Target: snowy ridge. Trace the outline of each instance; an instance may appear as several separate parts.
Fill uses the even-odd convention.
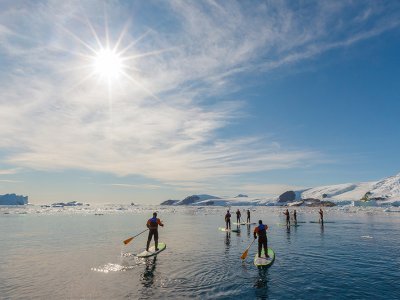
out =
[[[387,199],[400,200],[400,173],[396,175],[388,177],[382,180],[377,182],[369,192],[370,193],[369,198],[380,198]]]
[[[377,205],[400,205],[400,173],[396,175],[388,177],[378,181],[354,183],[348,183],[325,186],[314,187],[312,188],[293,191],[287,191],[280,196],[270,197],[260,197],[256,198],[248,197],[219,197],[208,195],[192,195],[172,205],[212,206],[241,206],[264,205],[270,206],[277,205],[292,205],[296,204],[301,205],[304,199],[307,205],[312,199],[315,204],[315,199],[326,202],[330,202],[334,205]],[[288,200],[284,198],[280,199],[283,194],[291,194],[292,198]]]
[[[219,198],[211,199],[200,201],[194,204],[196,206],[204,206],[208,205],[221,206],[247,206],[260,205],[260,198],[242,197],[229,197],[227,198]]]
[[[304,199],[310,198],[321,199],[326,199],[331,201],[338,200],[344,200],[355,201],[359,200],[374,186],[375,182],[364,182],[355,184],[351,183],[317,187],[309,189],[301,193],[301,198]]]

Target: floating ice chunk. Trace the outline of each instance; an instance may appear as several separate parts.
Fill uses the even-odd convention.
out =
[[[361,238],[368,239],[372,239],[374,238],[368,235],[363,235],[365,236],[361,236]]]

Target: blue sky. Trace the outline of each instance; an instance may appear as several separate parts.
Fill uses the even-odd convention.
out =
[[[0,10],[0,194],[13,193],[28,195],[32,204],[74,200],[92,203],[156,203],[168,199],[180,199],[190,194],[207,193],[219,196],[233,196],[240,193],[256,196],[276,195],[290,189],[349,182],[372,181],[400,172],[399,142],[400,16],[400,4],[396,1],[154,1],[18,1],[1,1]]]

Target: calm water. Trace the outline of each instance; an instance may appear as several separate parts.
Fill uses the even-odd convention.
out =
[[[317,209],[298,210],[298,219],[305,222],[289,231],[284,227],[276,226],[284,220],[283,209],[273,208],[259,208],[252,212],[252,221],[261,219],[270,226],[269,235],[269,245],[276,251],[276,261],[270,269],[258,270],[252,262],[256,249],[256,243],[250,250],[246,262],[242,263],[240,256],[252,240],[253,227],[242,226],[241,234],[218,232],[218,227],[223,225],[224,208],[166,208],[158,208],[159,216],[166,226],[160,229],[160,241],[167,243],[167,250],[155,258],[141,260],[120,253],[137,253],[145,247],[146,234],[137,237],[127,247],[122,244],[123,240],[143,230],[146,220],[151,217],[151,210],[142,210],[115,212],[97,216],[93,212],[79,213],[40,213],[16,214],[4,214],[4,210],[0,210],[0,299],[42,298],[55,299],[155,299],[164,298],[183,299],[187,298],[208,299],[345,299],[400,299],[398,284],[400,280],[400,213],[384,213],[381,208],[349,212],[333,209],[326,211],[326,221],[334,221],[323,226],[307,222],[317,220]]]

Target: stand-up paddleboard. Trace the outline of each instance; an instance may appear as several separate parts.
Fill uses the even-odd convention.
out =
[[[333,221],[323,221],[324,225],[326,223],[336,223]],[[309,221],[309,223],[320,223],[322,222],[316,221]]]
[[[251,223],[245,222],[243,222],[239,223],[235,222],[232,224],[237,225],[254,225],[258,223],[253,223],[249,222]]]
[[[282,223],[277,223],[276,225],[280,227],[287,227],[287,225]],[[290,226],[295,227],[301,226],[298,224],[292,224],[291,222]]]
[[[225,232],[240,232],[240,229],[227,229],[223,227],[219,227],[219,230]]]
[[[144,251],[136,255],[138,256],[136,257],[143,258],[154,256],[158,254],[166,249],[166,244],[161,242],[159,243],[158,244],[158,249],[156,252],[155,247],[155,246],[150,247],[149,250],[149,251],[144,250]]]
[[[255,255],[254,260],[254,265],[258,267],[270,267],[273,263],[275,259],[275,255],[274,251],[270,248],[268,248],[268,252],[269,258],[266,258],[265,255],[264,249],[262,249],[261,256],[262,257],[258,257],[258,251]]]

